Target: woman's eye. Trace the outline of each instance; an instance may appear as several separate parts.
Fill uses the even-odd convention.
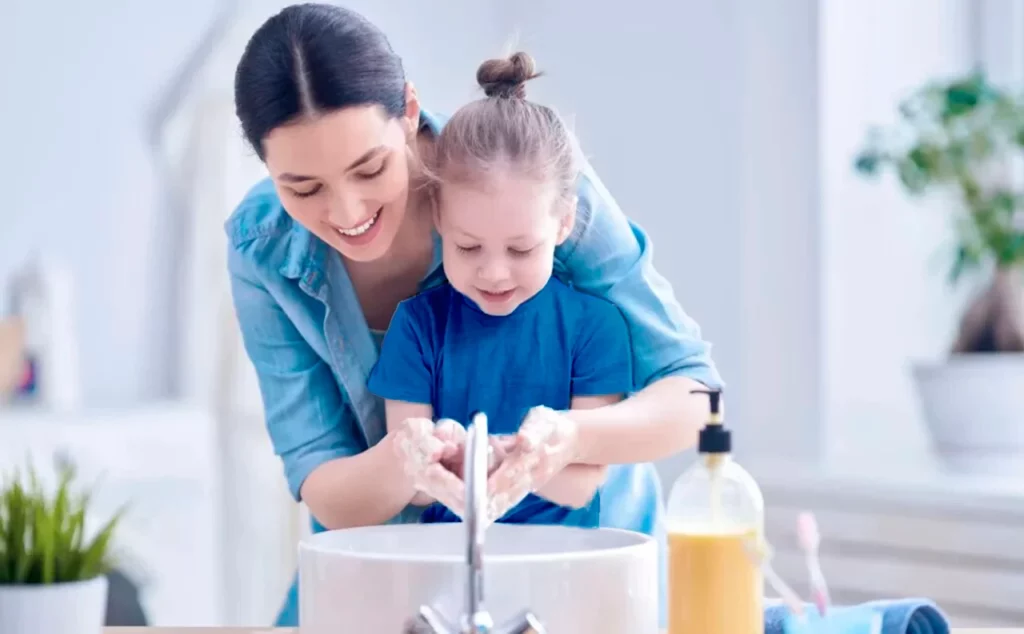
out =
[[[374,178],[380,175],[386,168],[388,164],[388,160],[384,158],[381,162],[379,167],[372,172],[368,173],[359,173],[358,177],[365,180],[369,180]]]
[[[309,190],[305,191],[297,191],[293,190],[295,196],[299,198],[307,198],[312,196],[320,192],[323,186],[318,184],[313,188]]]
[[[475,252],[479,250],[479,245],[475,246],[465,247],[460,245],[456,245],[456,249],[461,253],[469,254]]]

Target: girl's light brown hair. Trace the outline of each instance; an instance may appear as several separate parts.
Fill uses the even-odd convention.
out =
[[[560,201],[571,204],[575,198],[578,164],[575,138],[562,120],[551,108],[526,99],[525,83],[540,75],[532,57],[523,52],[518,52],[505,59],[493,59],[483,62],[477,72],[477,80],[486,96],[459,109],[445,125],[435,143],[426,166],[438,185],[449,183],[484,185],[492,174],[511,171],[554,187]]]

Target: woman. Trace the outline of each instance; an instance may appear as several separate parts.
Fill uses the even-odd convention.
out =
[[[415,491],[386,429],[382,402],[367,391],[367,376],[376,362],[378,346],[398,303],[445,280],[428,201],[418,188],[420,153],[428,149],[445,121],[423,109],[386,37],[363,17],[334,5],[292,5],[264,23],[251,39],[238,66],[235,84],[236,110],[246,137],[271,175],[251,190],[226,224],[233,296],[246,350],[257,371],[270,435],[295,499],[304,501],[316,519],[315,529],[418,521],[421,509],[409,504]],[[623,465],[612,469],[602,495],[617,502],[602,510],[601,524],[655,533],[660,492],[651,462],[691,447],[708,408],[706,398],[689,392],[721,383],[697,325],[678,306],[666,281],[652,269],[650,241],[642,229],[630,223],[588,166],[579,183],[576,223],[571,235],[556,251],[555,275],[576,288],[612,300],[625,316],[631,338],[634,395],[612,406],[559,413],[575,431],[573,453],[583,462]],[[278,624],[295,623],[294,589]]]

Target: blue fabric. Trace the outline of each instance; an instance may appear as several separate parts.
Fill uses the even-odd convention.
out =
[[[613,465],[609,467],[608,476],[600,491],[604,500],[615,501],[602,506],[599,521],[601,527],[629,530],[649,535],[656,540],[658,552],[659,624],[664,628],[667,624],[667,533],[664,521],[664,503],[660,477],[654,465],[649,463],[635,465]]]
[[[473,301],[446,284],[400,303],[387,332],[378,361],[367,380],[370,391],[384,399],[431,404],[434,419],[448,418],[467,425],[475,411],[486,413],[491,434],[515,434],[531,407],[544,405],[556,410],[568,410],[574,396],[625,395],[632,391],[629,341],[625,323],[616,306],[595,296],[577,292],[554,278],[506,317],[486,314]],[[602,499],[598,492],[586,506],[576,509],[560,506],[532,493],[497,521],[504,523],[557,524],[596,528]],[[459,517],[437,502],[426,509],[420,522],[458,522]]]
[[[810,603],[806,606],[808,614],[812,616],[805,624],[798,624],[784,605],[772,605],[765,610],[765,634],[871,634],[870,629],[865,629],[874,616],[881,617],[881,628],[878,634],[950,634],[948,620],[933,601],[922,598],[901,599],[872,601],[852,606],[839,606],[831,608],[824,620],[817,616],[817,610]]]

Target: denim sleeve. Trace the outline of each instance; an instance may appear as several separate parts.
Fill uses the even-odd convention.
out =
[[[245,349],[256,371],[265,413],[265,423],[276,454],[281,458],[291,495],[301,502],[301,486],[310,473],[320,465],[333,459],[355,455],[365,449],[353,413],[345,401],[329,366],[306,342],[280,306],[251,271],[250,267],[235,248],[229,250],[228,263],[233,299]]]
[[[412,309],[414,300],[406,300],[399,304],[386,333],[377,362],[370,373],[367,386],[370,392],[381,398],[416,403],[432,403],[432,387],[433,383],[430,343],[424,335],[426,325],[417,316],[417,312]]]
[[[574,287],[607,299],[619,307],[626,321],[631,341],[634,388],[638,390],[663,377],[678,375],[689,377],[709,387],[722,387],[722,380],[710,355],[711,344],[702,339],[699,325],[683,311],[666,279],[656,271],[652,263],[653,247],[645,231],[627,218],[588,164],[584,168],[579,187],[576,225],[569,239],[560,247],[557,256]]]
[[[616,306],[608,302],[595,300],[586,306],[586,313],[577,325],[573,354],[571,386],[571,396],[598,396],[631,393],[632,382],[630,340],[625,320]]]

